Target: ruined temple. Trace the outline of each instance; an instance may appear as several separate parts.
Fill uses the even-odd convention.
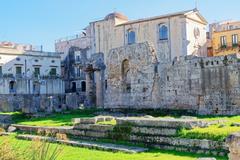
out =
[[[193,112],[199,114],[216,114],[231,115],[240,113],[239,108],[240,103],[239,98],[239,65],[237,57],[234,55],[219,57],[207,57],[207,43],[206,34],[207,22],[197,9],[191,10],[136,20],[130,20],[122,14],[114,12],[106,16],[104,19],[92,22],[86,28],[83,36],[70,40],[62,41],[55,44],[58,51],[62,51],[68,54],[65,46],[70,47],[77,46],[87,54],[86,59],[81,69],[85,73],[86,89],[84,104],[87,107],[96,106],[100,108],[111,109],[157,109],[184,110]]]

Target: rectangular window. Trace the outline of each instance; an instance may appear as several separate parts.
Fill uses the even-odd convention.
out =
[[[16,68],[16,75],[21,75],[22,73],[22,67],[18,66]]]
[[[227,47],[227,45],[226,36],[221,36],[220,39],[221,47]]]
[[[77,68],[77,77],[80,77],[81,73],[81,69],[79,68]]]
[[[130,30],[129,32],[128,30],[128,43],[129,45],[134,44],[136,39],[134,38],[136,38],[135,33],[135,32]]]
[[[34,70],[34,75],[36,76],[40,75],[40,68],[39,67],[35,67]]]
[[[238,36],[239,35],[235,34],[233,35],[232,36],[232,45],[237,45],[238,43]]]
[[[56,68],[51,68],[50,73],[51,76],[56,76],[57,73]]]
[[[80,61],[80,56],[78,54],[76,57],[76,61]]]

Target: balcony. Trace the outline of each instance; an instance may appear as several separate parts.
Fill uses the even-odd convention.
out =
[[[240,42],[239,42],[235,44],[229,43],[228,43],[225,45],[218,45],[218,49],[215,50],[216,53],[227,51],[234,51],[238,50],[239,52],[240,46]]]
[[[24,77],[25,76],[21,73],[17,73],[15,76],[16,79],[20,79]]]

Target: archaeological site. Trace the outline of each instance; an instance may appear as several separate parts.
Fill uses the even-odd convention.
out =
[[[133,20],[119,12],[112,12],[103,17],[90,21],[81,22],[87,25],[77,35],[57,39],[54,44],[55,51],[44,51],[42,46],[4,41],[0,42],[0,160],[136,160],[240,160],[240,42],[238,38],[240,34],[240,22],[231,20],[209,23],[197,7],[193,9]],[[95,15],[89,13],[86,17]],[[59,30],[65,25],[59,25]]]

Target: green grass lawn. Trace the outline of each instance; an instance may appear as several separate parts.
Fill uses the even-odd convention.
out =
[[[67,113],[56,113],[46,117],[34,118],[29,119],[29,118],[23,115],[19,115],[19,114],[13,116],[13,119],[14,123],[19,124],[29,125],[36,126],[69,126],[73,125],[72,120],[72,118],[90,117],[94,117],[94,112],[96,112],[96,110],[77,110]]]
[[[232,116],[228,117],[204,117],[206,118],[202,117],[199,118],[207,121],[216,120],[223,120],[227,121],[225,122],[220,123],[222,124],[212,125],[206,128],[196,128],[189,130],[184,129],[179,132],[179,136],[181,137],[188,138],[207,139],[209,139],[219,141],[224,141],[224,139],[232,133],[236,132],[240,132],[240,127],[232,126],[232,123],[240,123],[240,116]]]
[[[22,114],[20,112],[0,112],[0,115],[13,115]]]
[[[61,145],[62,151],[59,156],[57,160],[195,160],[200,157],[205,157],[203,156],[190,153],[186,153],[171,151],[150,150],[149,152],[140,153],[134,154],[121,153],[121,152],[114,153],[105,151],[92,150],[83,148],[74,147],[63,145]],[[31,147],[32,143],[32,142],[28,141],[15,139],[15,138],[11,136],[10,138],[8,137],[0,137],[0,142],[7,138],[9,138],[9,141],[10,145],[14,146],[16,150],[19,149],[22,153],[22,155],[27,154],[23,152],[25,152]],[[50,150],[58,145],[60,146],[60,144],[51,144]],[[217,160],[227,160],[227,158],[226,157],[220,158],[217,157]]]

